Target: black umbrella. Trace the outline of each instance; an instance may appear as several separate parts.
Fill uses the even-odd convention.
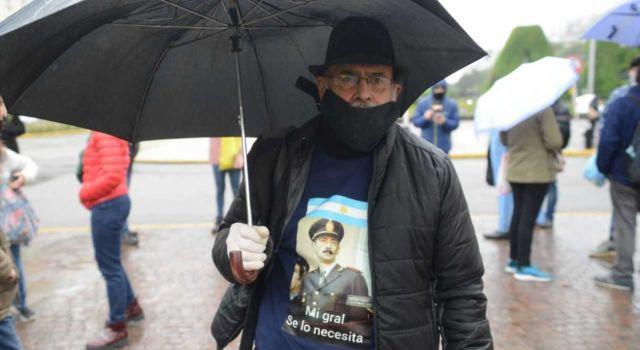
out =
[[[35,0],[0,24],[0,91],[11,113],[26,115],[101,131],[132,141],[168,138],[244,135],[244,123],[237,124],[238,116],[246,122],[246,134],[252,136],[302,123],[318,113],[313,99],[294,86],[300,75],[313,79],[306,69],[309,65],[322,63],[329,34],[334,23],[348,16],[366,16],[382,22],[391,34],[398,64],[408,71],[399,105],[403,111],[430,85],[485,55],[485,54],[436,0]]]

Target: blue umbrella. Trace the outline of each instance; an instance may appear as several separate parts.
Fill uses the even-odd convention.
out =
[[[594,39],[600,41],[608,41],[617,43],[625,46],[636,47],[640,46],[640,1],[637,0],[628,2],[612,10],[592,26],[583,36],[584,39]]]

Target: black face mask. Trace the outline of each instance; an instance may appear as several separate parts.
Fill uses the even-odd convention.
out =
[[[446,93],[433,93],[434,99],[441,101],[444,99]]]
[[[350,156],[366,153],[374,149],[398,117],[397,105],[394,101],[379,106],[368,108],[355,108],[329,90],[327,90],[322,100],[320,108],[322,113],[321,122],[321,131],[322,143],[326,150],[335,155]]]

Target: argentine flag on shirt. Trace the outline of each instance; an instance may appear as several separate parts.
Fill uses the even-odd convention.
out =
[[[335,195],[329,198],[311,198],[308,203],[307,212],[307,217],[324,218],[361,228],[367,228],[367,211],[368,205],[366,202],[354,200],[340,195]]]

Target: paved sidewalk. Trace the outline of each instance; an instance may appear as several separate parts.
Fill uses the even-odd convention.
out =
[[[485,287],[489,302],[488,313],[497,349],[640,349],[640,292],[634,296],[593,286],[592,277],[605,269],[598,263],[586,257],[588,250],[597,244],[609,219],[606,215],[576,215],[559,213],[555,233],[539,232],[534,235],[534,262],[554,272],[556,280],[549,284],[531,284],[517,281],[502,271],[508,252],[508,242],[494,242],[478,238],[486,267]],[[141,232],[140,248],[127,248],[124,255],[127,271],[147,316],[143,323],[131,328],[131,349],[216,349],[208,330],[210,322],[227,284],[211,263],[210,254],[213,238],[205,227],[157,229]],[[106,319],[107,309],[104,284],[93,261],[93,251],[88,233],[58,233],[39,236],[32,246],[23,250],[28,280],[29,302],[38,315],[36,322],[18,325],[19,333],[25,344],[25,349],[83,349],[85,341],[96,333]],[[473,216],[478,233],[493,229],[494,215]]]

